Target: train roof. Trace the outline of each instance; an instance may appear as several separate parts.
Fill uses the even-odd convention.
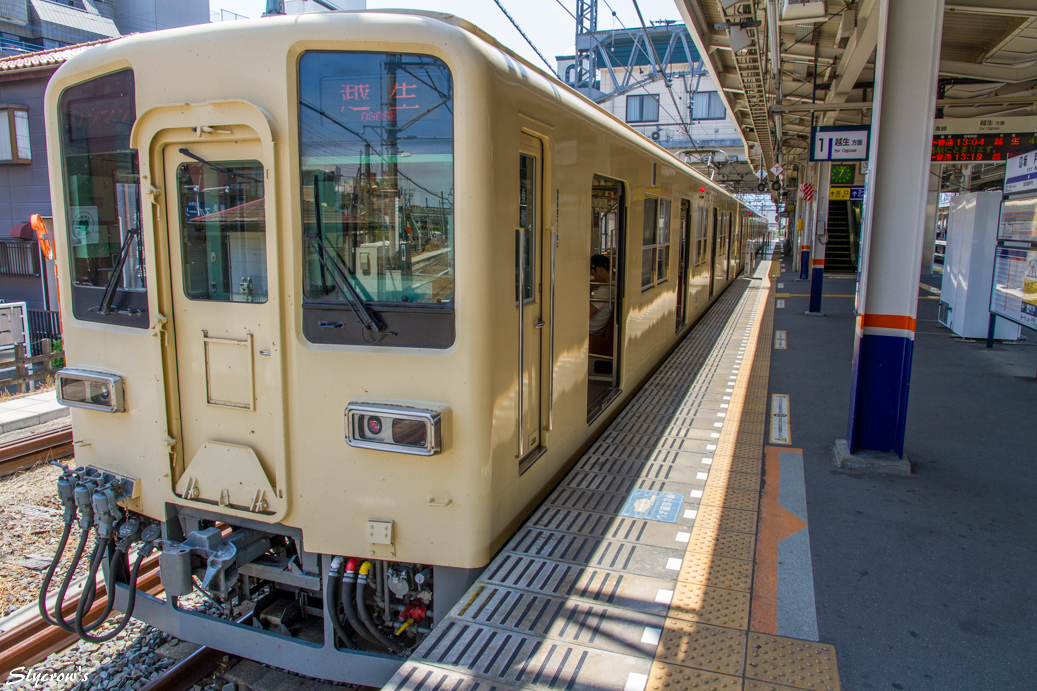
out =
[[[125,50],[133,53],[142,46],[157,42],[170,42],[182,51],[186,40],[203,36],[207,42],[216,38],[211,34],[239,34],[243,31],[322,24],[352,16],[362,16],[366,19],[374,19],[379,15],[390,17],[406,17],[427,20],[458,29],[488,45],[510,60],[518,63],[548,83],[548,89],[564,100],[566,106],[607,127],[616,134],[666,160],[668,164],[695,178],[700,184],[744,206],[738,198],[678,158],[672,153],[630,127],[620,119],[558,79],[556,75],[530,62],[467,20],[447,13],[404,9],[379,9],[371,10],[340,11],[281,16],[178,28],[128,36],[91,48],[71,57],[56,73],[56,82],[71,72],[90,71],[106,63],[121,62],[127,67]]]

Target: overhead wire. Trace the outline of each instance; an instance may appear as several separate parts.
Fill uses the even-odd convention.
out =
[[[574,20],[578,21],[577,17],[560,1],[562,0],[555,0],[558,5],[562,7],[562,9],[566,11]]]
[[[621,26],[625,29],[627,28],[620,17],[619,17],[617,13],[611,6],[607,0],[603,0],[606,6],[608,7],[612,14],[613,18],[617,20]]]
[[[548,68],[549,74],[555,74],[555,69],[537,48],[531,40],[519,26],[515,19],[509,14],[502,4],[500,0],[494,0],[495,3],[509,20],[515,28],[544,63]]]
[[[693,148],[698,148],[698,144],[692,135],[688,123],[686,123],[681,109],[673,92],[672,86],[658,55],[644,20],[637,0],[632,0],[636,12],[642,28],[653,59],[662,76],[663,82],[676,110],[678,123],[687,136]]]

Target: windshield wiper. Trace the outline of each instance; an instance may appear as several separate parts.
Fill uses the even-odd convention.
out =
[[[217,171],[233,177],[251,181],[255,183],[261,184],[262,180],[257,179],[253,177],[235,172],[231,170],[217,165],[192,153],[187,148],[179,148],[179,153],[195,160]]]
[[[119,257],[106,284],[104,293],[100,304],[89,311],[105,315],[120,311],[112,308],[123,269],[128,258],[132,241],[140,236],[141,232],[139,228],[130,230],[127,234],[120,249]],[[125,312],[132,314],[135,310],[130,310]]]
[[[304,236],[316,252],[317,258],[321,265],[330,275],[332,281],[347,298],[348,302],[354,313],[365,329],[374,333],[379,333],[384,329],[372,316],[340,267],[333,261],[328,261],[326,255],[328,251],[322,239],[316,233],[311,233]]]

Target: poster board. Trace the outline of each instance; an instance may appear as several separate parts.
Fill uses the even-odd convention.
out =
[[[990,312],[1032,329],[1037,329],[1037,249],[1017,248],[1000,246],[996,249],[991,294]]]
[[[1037,196],[1021,199],[1010,199],[1003,202],[997,238],[998,243],[1007,242],[1037,243]]]

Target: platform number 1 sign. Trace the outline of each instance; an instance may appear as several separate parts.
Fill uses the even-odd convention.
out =
[[[812,128],[812,141],[810,161],[859,161],[868,159],[868,154],[870,135],[870,126],[821,126]]]

